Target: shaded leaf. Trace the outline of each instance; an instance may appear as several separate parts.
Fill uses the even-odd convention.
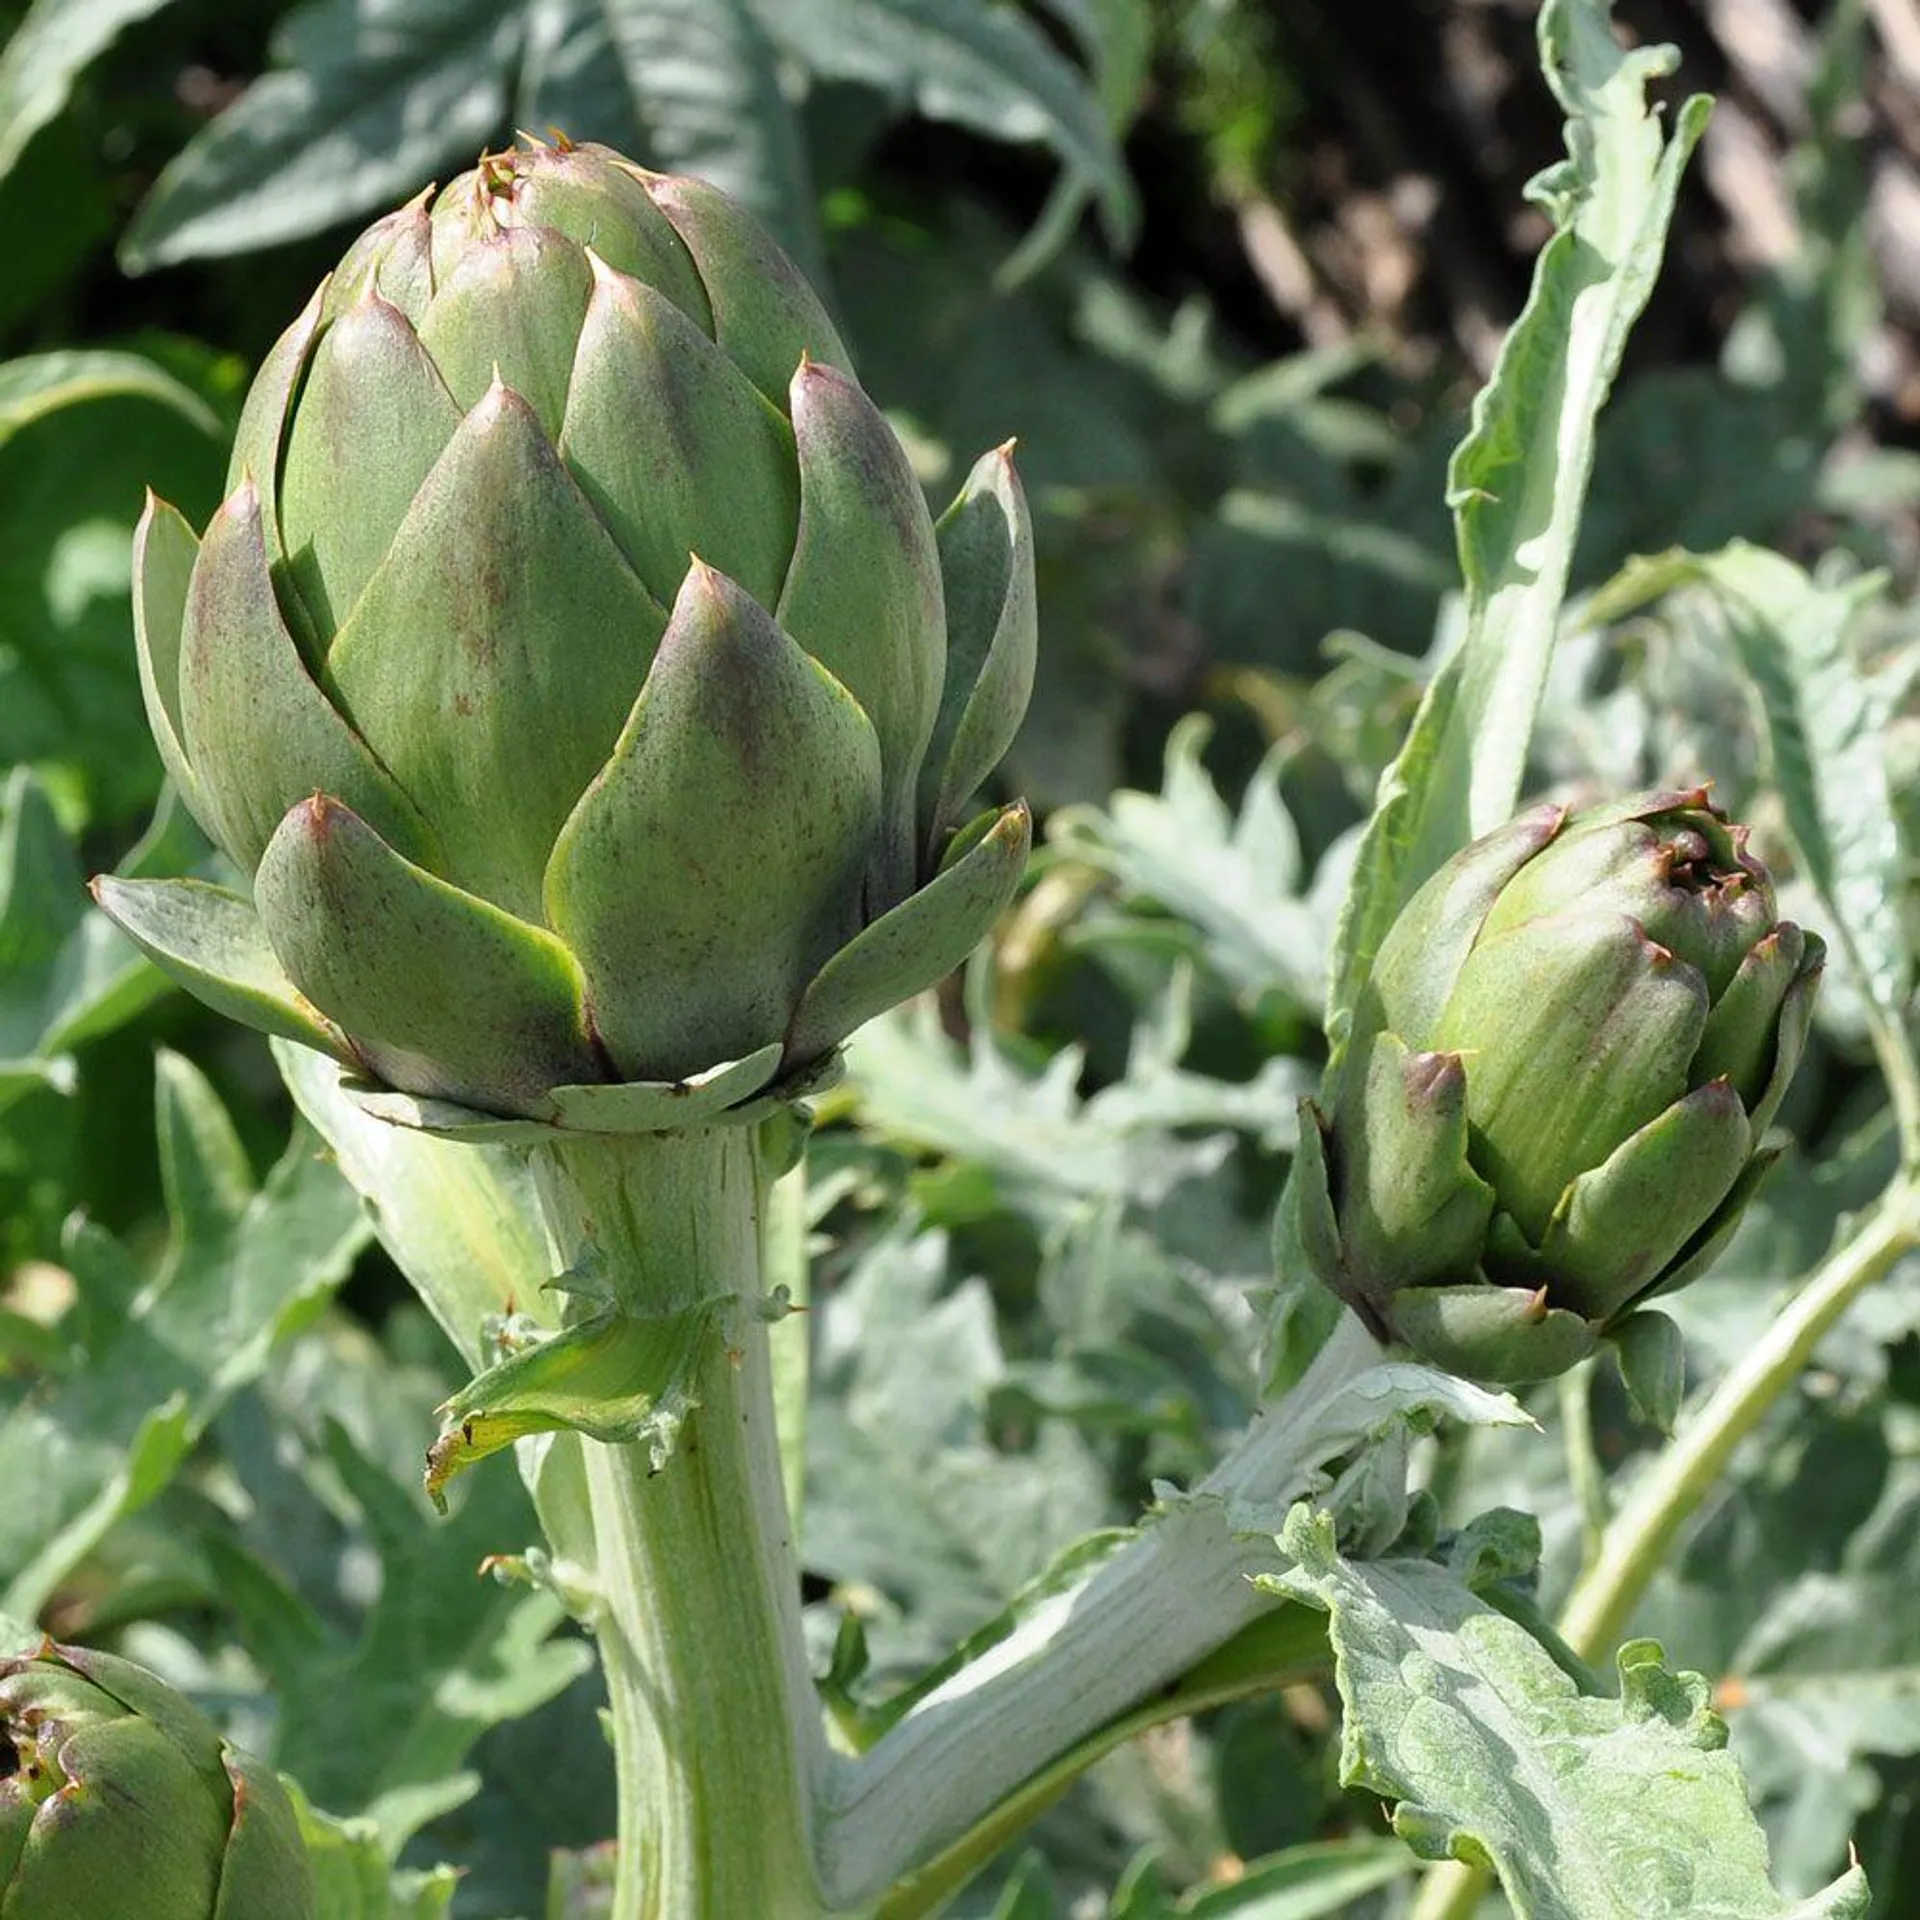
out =
[[[168,165],[128,229],[120,252],[127,271],[138,273],[191,258],[247,251],[291,240],[400,202],[443,167],[464,165],[500,132],[507,108],[506,67],[524,32],[523,8],[514,0],[311,0],[287,19],[274,42],[279,64],[206,128]]]
[[[778,50],[768,34],[785,15],[784,7],[764,22],[746,0],[600,0],[609,41],[618,59],[653,161],[663,168],[699,175],[740,199],[764,220],[811,282],[822,284],[824,265],[805,146],[793,107],[781,85]]]
[[[1114,131],[1086,79],[1055,50],[1035,24],[1011,7],[983,7],[967,0],[758,0],[767,29],[810,69],[833,78],[855,80],[895,97],[905,96],[928,119],[950,121],[1000,140],[1045,143],[1100,202],[1109,232],[1119,246],[1128,243],[1138,218],[1134,192]]]
[[[110,45],[124,27],[160,11],[169,0],[35,0],[0,51],[0,179],[9,173],[30,140],[61,112],[80,73]]]
[[[14,1491],[0,1508],[0,1575],[6,1608],[30,1617],[118,1520],[152,1500],[232,1393],[259,1374],[276,1342],[307,1319],[343,1280],[368,1231],[357,1199],[303,1130],[258,1190],[225,1111],[198,1070],[178,1056],[162,1055],[157,1093],[158,1125],[170,1222],[168,1248],[158,1268],[143,1284],[128,1252],[104,1232],[77,1219],[64,1250],[85,1298],[104,1309],[87,1332],[83,1366],[14,1401],[0,1421],[0,1479]]]

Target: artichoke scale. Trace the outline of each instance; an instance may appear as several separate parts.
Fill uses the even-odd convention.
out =
[[[791,412],[800,478],[800,518],[794,553],[775,612],[782,629],[844,684],[871,720],[879,743],[882,773],[881,834],[870,879],[870,911],[877,916],[906,896],[917,878],[915,811],[919,773],[941,703],[946,657],[944,595],[933,523],[905,451],[882,415],[855,381],[820,362],[804,361],[791,379]]]
[[[584,250],[546,227],[489,226],[449,264],[418,323],[419,341],[463,413],[478,404],[497,380],[526,399],[550,439],[558,436],[573,375],[575,349],[593,292],[594,278]]]
[[[775,603],[793,553],[801,507],[792,433],[785,419],[707,337],[664,296],[592,259],[593,292],[579,336],[577,360],[559,439],[562,456],[641,580],[661,601],[671,603],[694,551],[768,607]]]
[[[624,1079],[674,1080],[749,1054],[784,1035],[807,980],[858,926],[861,880],[878,821],[881,754],[871,723],[851,694],[733,581],[698,563],[689,570],[646,682],[613,754],[557,837],[546,882],[546,919],[578,957],[587,975],[596,1030]]]
[[[649,193],[640,170],[615,159],[606,148],[584,147],[536,147],[537,162],[518,171],[512,180],[510,210],[515,222],[552,228],[594,251],[613,269],[660,291],[710,339],[714,337],[712,309],[699,273],[683,239]]]
[[[210,521],[193,568],[183,619],[180,661],[181,739],[205,812],[197,816],[234,862],[251,872],[288,809],[318,790],[337,796],[410,856],[425,857],[435,845],[433,835],[416,809],[310,675],[280,610],[269,572],[260,494],[244,482]]]
[[[1462,964],[1431,1044],[1464,1056],[1474,1161],[1530,1241],[1537,1245],[1571,1176],[1601,1164],[1621,1142],[1680,1098],[1707,1015],[1706,989],[1698,973],[1650,942],[1632,921],[1604,912],[1558,914],[1478,943]]]
[[[97,904],[167,975],[215,1011],[259,1031],[297,1041],[347,1064],[359,1064],[348,1040],[288,978],[251,902],[227,889],[196,879],[127,879],[102,875],[91,884]]]
[[[698,178],[634,170],[649,196],[676,232],[691,257],[710,308],[713,340],[773,404],[784,406],[795,369],[807,358],[851,374],[852,359],[812,286],[763,225],[723,191]]]
[[[535,1112],[549,1087],[592,1078],[600,1067],[588,1034],[582,976],[564,945],[548,933],[408,862],[347,808],[320,795],[291,810],[263,856],[253,885],[260,918],[290,980],[347,1033],[388,1082],[495,1113]]]
[[[1481,1282],[1408,1288],[1395,1293],[1392,1304],[1392,1330],[1427,1363],[1487,1384],[1512,1386],[1555,1377],[1591,1353],[1597,1344],[1597,1330],[1577,1314],[1548,1304],[1545,1292]]]
[[[319,328],[332,280],[323,279],[294,323],[280,336],[261,363],[241,409],[226,480],[228,495],[250,480],[258,493],[262,518],[270,539],[276,539],[279,522],[277,488],[282,466],[282,446],[289,410]],[[276,544],[269,552],[270,561],[282,557]]]
[[[1770,1125],[1797,1070],[1811,1031],[1814,1005],[1825,964],[1826,944],[1816,933],[1805,932],[1797,973],[1780,1002],[1770,1068],[1765,1082],[1752,1106],[1751,1117],[1755,1140],[1761,1139]]]
[[[314,349],[297,408],[287,429],[278,497],[279,545],[289,577],[316,634],[329,641],[349,616],[381,561],[424,480],[459,428],[462,412],[402,311],[371,292],[331,323]],[[339,454],[344,447],[359,449],[350,472],[342,471]]]
[[[820,1058],[871,1018],[940,981],[961,964],[1014,899],[1024,875],[1031,846],[1031,818],[1023,802],[987,817],[984,831],[964,837],[939,872],[922,887],[868,925],[829,958],[805,989],[787,1035],[786,1062],[789,1070]]]
[[[1382,944],[1355,1013],[1350,1045],[1357,1046],[1368,1032],[1390,1028],[1413,1047],[1425,1049],[1440,1044],[1435,1033],[1455,981],[1499,893],[1522,867],[1559,834],[1568,816],[1567,808],[1547,803],[1531,809],[1466,848],[1416,891]]]
[[[201,819],[206,805],[183,745],[180,709],[180,659],[189,582],[200,542],[183,515],[149,490],[132,546],[132,608],[138,671],[148,721],[166,770],[192,815]]]
[[[375,221],[349,247],[324,290],[323,317],[330,320],[370,292],[397,306],[417,325],[432,294],[431,224],[427,207],[435,191],[430,185],[401,207]]]
[[[634,574],[562,463],[524,398],[497,385],[470,413],[429,475],[329,656],[329,685],[361,735],[437,829],[440,858],[421,862],[447,880],[530,922],[540,921],[543,877],[555,836],[614,747],[667,618]]]
[[[1557,1204],[1540,1246],[1540,1261],[1556,1301],[1597,1322],[1609,1321],[1648,1289],[1723,1203],[1752,1153],[1753,1135],[1737,1092],[1723,1079],[1689,1093],[1622,1143],[1604,1163],[1574,1178]]]
[[[943,588],[947,646],[942,697],[920,776],[919,827],[923,851],[932,853],[970,795],[987,779],[1013,740],[1031,696],[1038,642],[1037,605],[1031,516],[1007,444],[980,457],[936,529]]]
[[[1472,1166],[1469,1155],[1468,1076],[1458,1055],[1411,1051],[1395,1034],[1375,1035],[1362,1054],[1350,1057],[1350,1073],[1334,1126],[1342,1151],[1333,1171],[1345,1286],[1366,1296],[1389,1322],[1396,1288],[1474,1275],[1495,1203],[1494,1191]]]

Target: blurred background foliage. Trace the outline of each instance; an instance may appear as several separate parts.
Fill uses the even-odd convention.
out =
[[[517,1481],[483,1473],[449,1526],[425,1521],[417,1463],[455,1366],[290,1109],[265,1048],[171,992],[89,909],[81,876],[196,858],[142,723],[128,611],[127,540],[148,485],[201,523],[221,495],[229,435],[251,370],[358,224],[523,128],[603,141],[718,181],[759,209],[828,292],[864,374],[941,499],[972,449],[1014,436],[1039,525],[1044,649],[1033,711],[1004,775],[1050,822],[1032,887],[999,943],[940,1003],[875,1024],[814,1137],[816,1379],[804,1551],[821,1662],[868,1699],[933,1663],[1072,1541],[1203,1468],[1253,1405],[1253,1309],[1300,1095],[1318,1076],[1321,979],[1347,842],[1416,702],[1457,578],[1443,473],[1546,229],[1523,189],[1561,144],[1521,0],[41,0],[0,10],[0,769],[0,1602],[66,1634],[108,1639],[196,1689],[389,1866],[453,1861],[465,1877],[400,1879],[387,1912],[544,1912],[548,1848],[588,1848],[611,1824],[588,1659],[550,1599],[473,1575],[534,1537]],[[1711,598],[1600,593],[1632,555],[1766,542],[1847,602],[1903,824],[1920,833],[1915,582],[1920,534],[1920,18],[1906,0],[1620,0],[1619,27],[1681,49],[1670,92],[1720,96],[1603,435],[1569,617],[1536,761],[1540,786],[1711,777],[1766,837],[1775,802]],[[1915,1505],[1920,1499],[1920,1274],[1899,1270],[1750,1449],[1645,1613],[1676,1659],[1716,1677],[1789,1888],[1819,1885],[1858,1843],[1887,1916],[1920,1912]],[[1401,1912],[1411,1883],[1335,1778],[1333,1695],[1322,1681],[1166,1729],[1103,1762],[957,1911],[1000,1918]],[[1700,1380],[1892,1163],[1843,979],[1789,1117],[1803,1142],[1715,1277],[1680,1302]],[[1581,1544],[1564,1447],[1486,1432],[1437,1438],[1421,1468],[1454,1524],[1501,1500],[1543,1515],[1542,1597],[1564,1591]],[[1556,1439],[1621,1474],[1652,1444],[1604,1377],[1535,1409]],[[592,1855],[567,1862],[552,1912],[592,1912]]]

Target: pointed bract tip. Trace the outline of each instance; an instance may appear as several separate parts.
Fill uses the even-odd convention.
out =
[[[1736,1112],[1744,1113],[1745,1108],[1730,1074],[1722,1073],[1704,1083],[1691,1097],[1698,1103],[1710,1106],[1728,1114]]]
[[[685,608],[688,617],[704,620],[727,615],[732,596],[739,591],[728,576],[695,553],[689,553],[687,569],[675,598],[673,613],[678,617]]]
[[[491,427],[516,408],[531,414],[530,405],[517,390],[505,381],[497,365],[487,388],[469,411],[467,418],[482,428]]]
[[[240,480],[220,506],[219,515],[242,526],[258,522],[261,516],[260,494],[249,465],[243,465]]]
[[[1709,808],[1711,781],[1684,788],[1660,789],[1649,792],[1639,799],[1636,817],[1643,818],[1651,814]]]
[[[357,818],[344,803],[322,791],[317,791],[295,804],[289,811],[289,818],[296,818],[310,839],[317,843],[329,840],[343,818]]]
[[[1663,972],[1676,964],[1676,955],[1672,949],[1646,934],[1644,928],[1638,928],[1642,940],[1644,955],[1650,967],[1657,972]]]
[[[1420,1099],[1433,1099],[1443,1090],[1452,1088],[1465,1080],[1462,1056],[1458,1051],[1414,1052],[1408,1056],[1404,1072],[1404,1083],[1409,1096]]]
[[[995,450],[1006,463],[1011,464],[1017,449],[1018,443],[1018,436],[1013,436],[1001,443]]]
[[[803,387],[838,387],[851,390],[855,383],[831,363],[813,358],[811,354],[803,349],[801,357],[790,382],[790,395],[797,395]]]

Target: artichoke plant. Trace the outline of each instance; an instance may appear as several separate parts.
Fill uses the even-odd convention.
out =
[[[1006,748],[1030,693],[1035,637],[1031,533],[1008,447],[984,455],[936,527],[902,445],[852,375],[844,346],[805,280],[752,218],[710,185],[647,172],[603,148],[524,143],[373,225],[264,362],[243,411],[225,500],[200,539],[168,505],[151,499],[136,538],[136,634],[149,718],[171,778],[197,820],[251,882],[250,896],[199,881],[99,881],[100,902],[166,969],[223,1012],[322,1049],[453,1131],[488,1115],[614,1131],[677,1123],[819,1080],[853,1027],[955,967],[1013,895],[1029,848],[1028,814],[1014,805],[957,830],[960,809]]]
[[[1736,827],[1699,790],[1652,793],[1580,811],[1543,804],[1466,848],[1417,891],[1381,945],[1330,1092],[1330,1112],[1305,1102],[1298,1172],[1301,1234],[1311,1267],[1376,1333],[1453,1372],[1500,1385],[1548,1378],[1577,1362],[1651,1296],[1683,1285],[1716,1257],[1772,1155],[1761,1143],[1802,1054],[1823,958],[1820,938],[1779,917],[1771,880]]]
[[[275,1773],[229,1745],[200,1711],[146,1670],[117,1657],[47,1641],[32,1654],[0,1661],[0,1920],[308,1920],[316,1906],[312,1874],[293,1808]]]

